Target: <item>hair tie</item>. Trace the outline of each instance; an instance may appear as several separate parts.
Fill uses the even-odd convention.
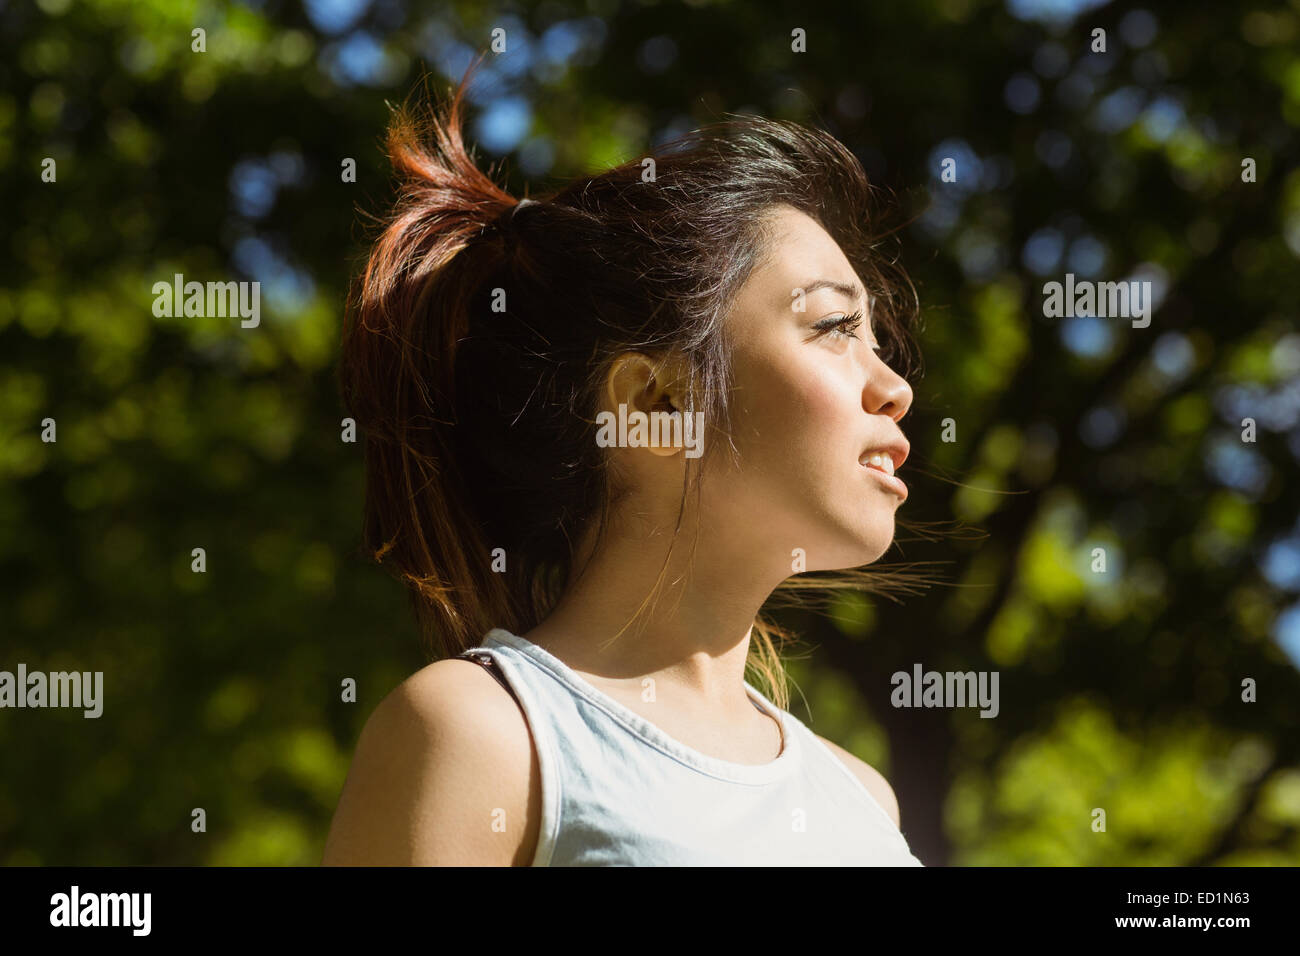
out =
[[[513,221],[515,214],[522,208],[528,205],[537,205],[538,201],[526,198],[520,200],[506,210],[497,220],[497,225],[508,227]]]
[[[505,237],[508,249],[513,247],[513,232],[512,227],[515,213],[520,209],[528,205],[538,205],[539,201],[526,198],[518,201],[500,214],[485,227],[485,231],[490,230],[498,232]]]

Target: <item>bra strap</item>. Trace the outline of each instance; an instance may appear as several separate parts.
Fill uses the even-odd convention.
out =
[[[469,649],[456,656],[466,659],[471,660],[484,666],[487,670],[517,702],[517,697],[494,660],[490,654],[476,649]]]

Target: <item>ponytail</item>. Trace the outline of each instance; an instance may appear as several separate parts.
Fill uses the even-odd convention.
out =
[[[489,546],[458,464],[454,373],[458,344],[468,333],[469,303],[485,275],[462,251],[505,213],[517,207],[513,199],[479,170],[465,149],[461,134],[462,100],[473,66],[450,102],[446,121],[432,123],[435,149],[426,148],[427,127],[406,108],[396,110],[387,135],[387,153],[400,183],[397,201],[354,289],[343,331],[340,377],[345,403],[364,434],[366,486],[363,543],[372,556],[410,587],[424,641],[439,657],[477,644],[491,626],[510,626],[517,615],[503,576],[490,571]]]

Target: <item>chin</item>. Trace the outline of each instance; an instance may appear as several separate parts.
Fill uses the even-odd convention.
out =
[[[893,543],[893,526],[891,521],[886,533],[879,528],[846,530],[840,537],[841,542],[847,542],[836,547],[828,548],[824,553],[828,560],[826,566],[808,570],[843,570],[855,568],[873,563],[883,557]]]
[[[895,525],[892,515],[878,522],[873,522],[872,527],[862,530],[858,537],[858,546],[855,550],[860,558],[853,566],[871,563],[881,558],[893,544],[895,533]]]
[[[889,540],[875,546],[867,546],[860,554],[861,560],[850,566],[855,567],[874,563],[884,556],[888,551],[892,543],[892,536]]]

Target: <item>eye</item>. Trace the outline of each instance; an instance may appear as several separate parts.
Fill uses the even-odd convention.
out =
[[[863,314],[859,311],[848,315],[840,316],[831,316],[814,323],[813,328],[817,330],[819,336],[827,333],[846,338],[857,338],[856,331],[863,321]],[[878,351],[880,348],[879,344],[873,344],[873,349]]]

